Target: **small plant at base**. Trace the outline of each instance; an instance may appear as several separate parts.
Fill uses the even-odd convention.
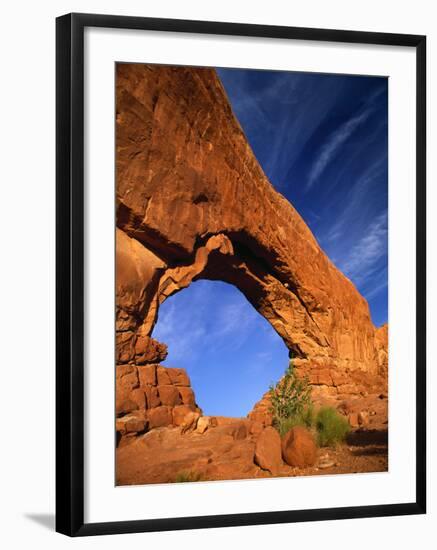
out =
[[[173,481],[175,483],[196,482],[197,482],[202,480],[202,476],[200,473],[192,472],[188,472],[182,471],[184,472],[179,472],[175,477]]]
[[[307,377],[301,379],[295,375],[292,362],[292,358],[290,358],[289,366],[285,372],[284,376],[275,386],[271,385],[269,391],[271,403],[271,410],[273,417],[273,424],[282,436],[293,427],[297,425],[301,425],[312,426],[313,410],[311,399],[311,388]]]
[[[322,447],[327,446],[334,446],[343,441],[350,430],[348,421],[337,412],[337,410],[331,407],[323,407],[318,410],[315,419],[315,424],[317,431],[317,439],[318,445]]]
[[[282,438],[288,431],[297,426],[303,426],[311,430],[313,428],[315,419],[314,408],[313,404],[311,402],[303,411],[302,413],[289,418],[284,419],[280,422],[275,422],[275,426],[277,429]]]

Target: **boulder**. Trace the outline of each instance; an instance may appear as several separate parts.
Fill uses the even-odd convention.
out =
[[[138,434],[135,432],[128,433],[123,435],[119,432],[116,432],[117,436],[117,438],[116,445],[118,449],[125,447],[135,441]]]
[[[179,393],[178,388],[172,385],[165,385],[163,386],[158,386],[158,392],[160,400],[162,404],[173,407],[180,404],[181,402]]]
[[[139,386],[139,383],[137,369],[134,365],[118,365],[116,368],[116,382],[121,390],[125,390],[130,391],[135,388]]]
[[[130,433],[139,433],[145,431],[147,423],[144,416],[136,415],[127,415],[123,417],[116,420],[116,431],[123,435]]]
[[[211,422],[211,418],[208,416],[201,416],[198,420],[196,430],[197,433],[203,434],[210,426]]]
[[[142,410],[146,408],[147,402],[145,393],[143,389],[141,388],[135,388],[130,394],[130,399],[136,404],[138,409]]]
[[[158,363],[165,360],[167,356],[167,346],[148,336],[141,335],[137,337],[135,345],[135,359],[137,364],[152,363]]]
[[[359,400],[353,399],[355,400],[344,400],[339,403],[337,407],[337,410],[342,414],[348,417],[351,413],[358,412],[359,406],[360,408]]]
[[[185,416],[183,423],[181,425],[181,434],[184,434],[188,432],[193,431],[196,429],[198,420],[200,416],[200,413],[192,411],[193,412],[191,412]]]
[[[272,425],[273,419],[271,409],[271,405],[269,393],[266,393],[255,405],[248,415],[248,418],[252,421],[260,424],[264,427]]]
[[[127,363],[134,360],[135,356],[135,333],[131,331],[126,331],[122,332],[116,332],[116,363]]]
[[[183,404],[193,406],[195,405],[195,398],[194,393],[192,389],[188,387],[178,387],[178,390]]]
[[[317,447],[313,435],[305,428],[300,426],[296,426],[286,433],[282,440],[282,457],[287,464],[293,467],[303,468],[305,467],[314,465],[317,457]]]
[[[158,406],[158,407],[148,410],[148,414],[149,428],[151,429],[159,427],[167,426],[172,425],[173,420],[172,411],[171,407],[165,406]]]
[[[116,414],[117,416],[124,415],[133,411],[138,410],[138,404],[134,401],[130,399],[126,399],[124,400],[117,398],[116,401]]]
[[[271,474],[275,476],[279,474],[282,463],[281,452],[281,440],[278,431],[271,426],[263,429],[256,441],[254,460],[262,469],[270,471]]]
[[[186,417],[194,411],[189,406],[185,405],[178,405],[174,407],[172,412],[173,416],[173,424],[176,426],[181,426],[188,422],[190,417]]]
[[[263,423],[255,421],[252,421],[250,427],[250,433],[255,436],[257,436],[264,430],[264,426]]]
[[[137,406],[131,407],[136,401],[132,396],[132,391],[139,386],[138,374],[135,366],[131,365],[122,365],[116,367],[116,410],[118,415],[123,411],[128,412],[139,407]]]
[[[366,411],[360,411],[360,413],[358,415],[358,422],[360,426],[365,427],[369,425],[369,413]]]
[[[181,368],[167,368],[167,371],[169,375],[172,384],[176,385],[177,386],[190,386],[190,380],[185,370]]]
[[[359,426],[359,413],[355,412],[351,412],[348,417],[349,425],[353,428],[358,428]]]

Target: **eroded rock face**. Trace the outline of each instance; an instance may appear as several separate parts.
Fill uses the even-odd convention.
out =
[[[129,364],[116,366],[116,429],[118,436],[119,444],[124,444],[126,437],[132,437],[152,429],[171,426],[183,426],[187,418],[194,414],[199,416],[201,412],[195,402],[194,394],[190,386],[189,377],[183,369],[173,369],[154,364],[140,365]],[[159,346],[154,347],[160,350]]]
[[[380,327],[376,329],[375,337],[375,341],[377,357],[377,361],[379,372],[385,379],[388,374],[388,324],[385,324]]]
[[[118,64],[117,69],[117,337],[117,362],[136,365],[161,361],[165,350],[153,348],[148,340],[155,324],[160,304],[174,293],[201,278],[225,281],[238,287],[252,304],[271,324],[293,353],[295,368],[302,373],[308,373],[314,386],[324,393],[347,394],[358,392],[369,380],[380,386],[386,374],[387,347],[383,329],[376,330],[370,319],[368,304],[351,282],[332,263],[320,247],[306,224],[290,203],[273,188],[260,167],[232,111],[220,81],[213,69]],[[195,399],[186,391],[181,403],[191,406]],[[158,387],[176,383],[158,379]],[[261,423],[268,425],[265,413]]]

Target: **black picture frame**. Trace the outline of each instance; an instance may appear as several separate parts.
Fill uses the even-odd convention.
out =
[[[251,525],[419,514],[426,513],[426,302],[426,188],[426,36],[260,25],[87,14],[67,14],[56,19],[56,182],[57,233],[56,241],[56,528],[58,532],[71,536],[77,536]],[[222,35],[400,46],[415,48],[417,64],[416,87],[416,284],[416,497],[415,502],[335,508],[154,519],[100,523],[84,523],[84,237],[84,31],[85,27],[98,27]]]

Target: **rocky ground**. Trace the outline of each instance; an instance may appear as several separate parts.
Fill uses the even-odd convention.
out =
[[[122,485],[196,481],[267,478],[274,476],[295,476],[374,472],[388,471],[388,445],[387,400],[386,395],[372,395],[364,397],[336,402],[338,410],[347,416],[352,424],[357,421],[344,443],[334,448],[319,448],[314,465],[299,468],[290,466],[280,459],[277,469],[266,469],[266,464],[260,459],[258,442],[265,429],[257,423],[248,419],[216,417],[213,425],[209,425],[205,431],[197,429],[183,433],[183,428],[169,426],[156,428],[144,433],[122,438],[117,449],[117,484]],[[267,441],[267,455],[270,442]],[[363,424],[358,424],[358,416]],[[272,458],[267,456],[267,463]],[[263,464],[263,469],[256,462]],[[276,446],[273,440],[271,447]]]

